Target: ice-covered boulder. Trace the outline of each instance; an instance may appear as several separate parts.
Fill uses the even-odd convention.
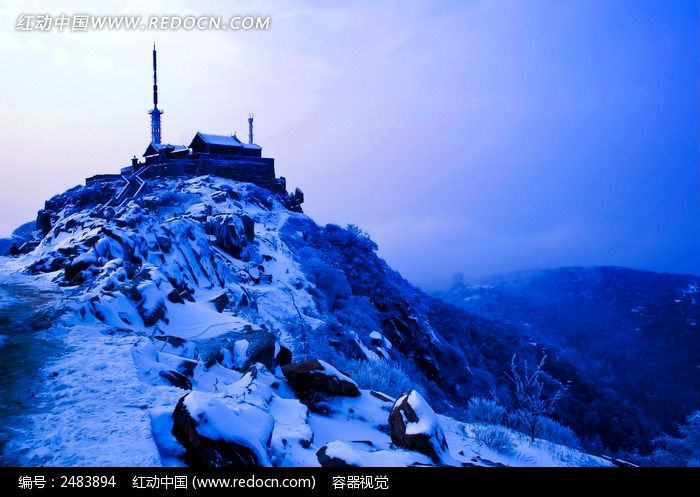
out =
[[[214,306],[217,312],[221,313],[227,308],[230,303],[230,299],[226,293],[223,293],[218,296],[210,301]]]
[[[448,454],[448,447],[445,435],[439,424],[437,416],[431,407],[417,391],[413,390],[398,398],[395,402],[389,417],[390,430],[392,442],[397,446],[425,454],[435,463],[441,463]]]
[[[82,279],[78,276],[85,270],[97,263],[97,255],[92,251],[88,251],[76,257],[65,265],[65,270],[64,277],[67,282],[73,282],[77,284],[82,283]]]
[[[155,283],[150,282],[139,286],[138,290],[141,298],[137,306],[138,312],[143,321],[145,326],[154,326],[158,321],[166,319],[167,307],[166,309],[165,301]]]
[[[207,233],[215,237],[216,244],[228,253],[235,257],[240,257],[242,250],[248,245],[249,241],[250,227],[247,231],[243,220],[238,216],[231,214],[218,214],[208,218],[206,222]]]
[[[234,353],[234,358],[239,369],[245,370],[252,365],[258,363],[262,363],[267,369],[272,369],[274,364],[276,349],[276,338],[275,334],[265,328],[254,329],[244,334],[245,335],[235,342]]]
[[[361,395],[358,386],[351,378],[326,362],[318,359],[314,359],[284,366],[282,370],[289,383],[300,398],[304,400],[315,400],[319,395],[356,397]]]
[[[337,468],[340,467],[352,467],[357,466],[353,460],[356,454],[347,444],[339,441],[335,441],[327,444],[322,447],[316,453],[319,464],[323,467]]]
[[[172,433],[185,449],[185,461],[191,467],[225,467],[246,468],[270,465],[268,453],[275,421],[270,414],[256,406],[242,403],[229,407],[216,395],[195,391],[181,397],[173,413],[173,426]]]
[[[52,252],[30,264],[28,268],[28,274],[35,275],[41,273],[54,272],[64,268],[67,259],[57,252]]]
[[[256,363],[262,363],[267,369],[272,370],[276,363],[276,354],[282,350],[278,345],[276,335],[266,327],[256,328],[248,327],[243,331],[229,332],[199,344],[199,348],[204,362],[209,366],[216,362],[227,368],[244,371]]]

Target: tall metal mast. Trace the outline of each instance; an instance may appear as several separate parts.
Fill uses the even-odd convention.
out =
[[[157,57],[156,48],[154,42],[152,55],[153,59],[153,101],[154,107],[148,112],[151,116],[151,143],[156,144],[161,144],[161,114],[164,112],[158,108],[157,66]]]

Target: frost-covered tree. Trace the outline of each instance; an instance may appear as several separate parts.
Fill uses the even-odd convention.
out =
[[[687,466],[700,467],[700,411],[696,411],[686,418],[686,424],[679,426],[679,437],[675,437],[667,435],[657,438],[654,442],[656,449],[650,459],[654,465],[655,464],[666,466]]]
[[[545,393],[543,377],[544,373],[543,369],[546,359],[546,354],[536,366],[534,370],[530,370],[527,361],[523,361],[522,372],[516,364],[516,355],[513,355],[509,371],[504,374],[512,381],[518,406],[517,416],[525,427],[533,443],[539,431],[541,420],[553,412],[556,405],[563,395],[563,389],[559,388],[555,389],[548,394]]]

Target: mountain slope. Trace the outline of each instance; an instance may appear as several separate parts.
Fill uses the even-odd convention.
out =
[[[493,336],[499,349],[468,358],[448,331],[453,322],[440,317],[443,305],[416,290],[376,256],[374,243],[356,228],[320,227],[303,214],[285,209],[284,199],[254,185],[207,177],[149,180],[138,197],[117,208],[106,205],[121,186],[113,181],[75,188],[48,201],[37,222],[38,245],[20,257],[2,259],[3,271],[29,285],[61,291],[64,297],[55,310],[62,316],[43,334],[61,343],[61,355],[46,360],[34,403],[37,410],[6,445],[2,458],[19,464],[120,465],[201,465],[434,464],[599,465],[604,461],[541,440],[531,446],[522,435],[502,428],[508,449],[492,450],[477,437],[475,427],[433,413],[418,392],[400,396],[405,390],[418,389],[437,410],[458,414],[469,396],[505,383],[500,373],[514,350],[533,358],[538,350],[517,338],[516,329],[472,318],[466,329],[476,337]],[[416,444],[406,423],[417,415],[416,426],[426,427],[429,446]],[[1,353],[12,353],[11,335]],[[476,382],[470,363],[482,373]]]
[[[700,278],[689,275],[662,274],[615,267],[571,268],[515,273],[485,279],[474,285],[457,284],[441,297],[476,315],[511,324],[533,340],[549,348],[556,356],[574,364],[583,377],[590,379],[606,395],[596,399],[580,415],[581,423],[575,427],[580,434],[599,433],[609,445],[628,448],[645,448],[651,438],[663,432],[675,433],[675,425],[700,406],[700,371],[698,367],[700,355],[700,295]],[[601,430],[599,420],[609,416],[608,406],[603,405],[605,398],[624,406],[630,411],[632,426],[625,426],[622,420]]]

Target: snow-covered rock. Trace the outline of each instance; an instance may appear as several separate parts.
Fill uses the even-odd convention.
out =
[[[226,293],[222,293],[210,301],[214,306],[217,311],[221,313],[227,308],[230,303],[230,299]]]
[[[205,364],[209,365],[215,362],[227,368],[245,371],[253,364],[262,363],[267,369],[272,369],[275,364],[276,354],[281,349],[274,333],[264,327],[254,327],[247,325],[240,330],[231,331],[209,339],[200,341],[199,352]]]
[[[446,438],[438,421],[438,417],[430,406],[417,391],[413,390],[398,398],[394,404],[389,419],[392,440],[396,445],[425,454],[435,463],[443,463],[448,452],[448,446]]]
[[[432,461],[424,455],[413,452],[398,450],[385,450],[377,449],[370,441],[354,442],[333,441],[323,446],[317,453],[317,457],[322,467],[395,467],[421,465],[431,465]]]
[[[240,257],[243,250],[248,244],[254,240],[254,223],[250,217],[246,216],[244,218],[230,214],[222,214],[209,217],[206,224],[207,229],[207,233],[213,235],[218,246],[234,257]],[[246,223],[248,224],[247,230]]]
[[[274,420],[271,415],[258,407],[248,404],[241,404],[230,409],[219,396],[200,392],[191,392],[180,399],[173,414],[173,434],[186,450],[186,460],[191,467],[253,467],[270,465],[268,452],[274,426]]]
[[[356,397],[361,395],[357,385],[351,378],[323,360],[314,359],[284,366],[282,370],[286,378],[299,397],[305,400],[312,401],[317,400],[319,396],[339,396]]]
[[[163,370],[159,372],[160,376],[167,381],[172,385],[178,388],[185,390],[192,390],[192,383],[190,379],[186,376],[178,371],[170,370]]]

